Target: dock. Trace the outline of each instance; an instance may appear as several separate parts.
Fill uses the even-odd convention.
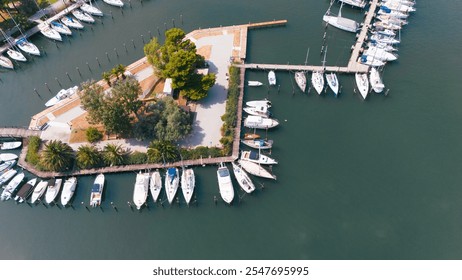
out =
[[[26,138],[32,136],[40,136],[41,132],[40,130],[34,130],[26,128],[12,127],[3,127],[1,128],[0,129],[0,138]]]

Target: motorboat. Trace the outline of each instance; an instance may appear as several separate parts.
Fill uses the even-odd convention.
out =
[[[19,148],[22,144],[22,142],[20,141],[14,141],[10,142],[6,142],[0,143],[0,150],[8,150],[15,149]]]
[[[271,140],[255,139],[251,139],[247,140],[241,140],[242,143],[252,148],[257,149],[271,149],[272,147],[273,141]]]
[[[39,27],[40,32],[46,37],[57,41],[62,41],[62,37],[61,37],[60,33],[50,27],[50,26],[42,24]]]
[[[62,179],[60,178],[58,179],[52,179],[48,181],[48,186],[45,195],[45,202],[48,204],[50,204],[54,202],[56,198],[57,197],[62,185]]]
[[[245,133],[244,135],[244,139],[247,140],[252,140],[259,139],[260,137],[260,135],[259,134],[251,133]]]
[[[386,3],[382,3],[381,8],[381,9],[385,10],[390,9],[388,10],[404,13],[408,13],[416,11],[417,10],[413,7],[401,4],[402,3],[394,2],[388,2]]]
[[[234,197],[234,190],[229,171],[225,164],[222,163],[221,162],[217,171],[217,176],[219,188],[219,191],[222,198],[226,203],[231,204],[232,201]]]
[[[378,34],[373,34],[370,38],[370,40],[373,40],[380,43],[391,44],[399,44],[400,42],[401,41],[391,36],[382,35]]]
[[[261,86],[264,84],[258,81],[248,81],[248,86],[255,87]]]
[[[389,22],[390,21],[376,21],[378,22],[374,22],[373,25],[377,30],[380,33],[384,34],[388,36],[394,36],[397,34],[392,30],[398,30],[402,29],[401,25]],[[382,30],[378,30],[378,28],[384,29]],[[383,31],[386,30],[388,31]]]
[[[338,78],[337,77],[336,73],[327,73],[326,75],[325,73],[327,83],[333,92],[334,92],[335,96],[338,96],[339,86]]]
[[[249,161],[244,160],[240,160],[238,161],[241,167],[247,172],[253,175],[260,177],[276,180],[276,176],[272,174],[259,164]]]
[[[382,3],[397,3],[408,6],[412,6],[411,7],[415,5],[416,3],[415,1],[409,0],[382,0]]]
[[[267,118],[259,116],[255,116],[249,115],[244,121],[244,126],[249,128],[264,129],[272,128],[278,125],[279,123],[276,119]]]
[[[179,184],[179,172],[177,168],[168,168],[166,173],[165,182],[165,189],[167,196],[167,197],[169,204],[172,204],[174,198],[176,194]]]
[[[45,103],[45,106],[48,107],[52,106],[59,102],[60,101],[69,97],[76,93],[78,90],[78,86],[76,86],[66,89],[62,89],[52,98]]]
[[[388,15],[380,14],[382,15],[377,15],[376,19],[380,21],[380,22],[389,23],[400,26],[406,25],[409,23],[404,19],[396,18],[392,16]]]
[[[8,69],[14,69],[14,66],[11,60],[4,56],[0,55],[0,66],[1,66]]]
[[[272,69],[270,72],[269,70],[268,77],[268,81],[270,86],[272,85],[276,85],[276,76],[274,71]]]
[[[247,114],[257,116],[269,117],[271,114],[267,106],[259,106],[255,107],[244,107],[243,109]]]
[[[302,92],[305,92],[306,86],[306,76],[304,71],[296,71],[295,74],[295,80],[297,84]]]
[[[255,186],[249,176],[242,167],[238,164],[234,162],[232,162],[233,170],[233,172],[236,178],[236,180],[242,189],[247,193],[251,193],[255,190]]]
[[[110,5],[119,7],[123,7],[124,5],[124,3],[120,0],[104,0],[102,1]]]
[[[14,176],[14,178],[9,182],[7,186],[5,186],[3,191],[1,195],[0,196],[0,200],[4,201],[7,200],[11,199],[11,198],[16,190],[23,180],[25,176],[26,175],[22,172]]]
[[[9,169],[9,170],[0,175],[0,186],[1,186],[7,182],[17,174],[17,170],[13,169]]]
[[[324,81],[323,72],[316,71],[312,73],[311,80],[312,84],[316,91],[319,95],[321,94],[324,88]]]
[[[139,172],[136,176],[136,179],[134,187],[133,197],[133,201],[137,209],[140,210],[142,206],[146,203],[147,198],[149,189],[149,173],[143,173]]]
[[[102,11],[95,7],[95,6],[88,4],[85,3],[79,8],[83,11],[91,15],[99,16],[103,16],[103,15]]]
[[[366,0],[339,0],[340,2],[351,5],[352,6],[354,6],[362,9],[363,8],[364,8],[367,2]]]
[[[379,67],[385,65],[385,62],[378,59],[376,59],[372,56],[366,55],[362,55],[362,56],[358,58],[358,62],[362,63],[363,64],[375,67]]]
[[[407,15],[409,14],[401,12],[392,10],[387,8],[383,6],[379,9],[378,14],[379,15],[388,15],[392,17],[401,19],[405,19],[409,16]]]
[[[62,34],[67,35],[72,35],[72,31],[65,25],[56,21],[51,21],[50,24],[52,29],[53,29]]]
[[[7,51],[8,56],[12,59],[17,61],[26,62],[27,60],[27,58],[20,52],[10,48]]]
[[[17,39],[16,38],[15,43],[19,49],[23,51],[32,55],[40,56],[41,55],[40,51],[36,45],[30,42],[25,38],[20,38],[22,39]]]
[[[103,192],[104,188],[105,178],[104,174],[99,174],[95,179],[91,190],[90,201],[90,206],[93,207],[97,207],[101,205]]]
[[[16,164],[16,161],[14,160],[9,160],[11,161],[7,161],[0,164],[0,172],[3,172],[8,169],[12,167]]]
[[[76,177],[73,177],[66,179],[64,183],[63,188],[60,199],[62,206],[64,206],[64,207],[69,203],[73,196],[75,192],[77,185],[77,179]]]
[[[83,29],[84,27],[78,20],[66,15],[67,16],[62,17],[61,20],[62,23],[67,26],[76,29]]]
[[[18,158],[18,155],[11,153],[3,153],[1,154],[0,155],[0,162],[4,162],[8,161],[15,160]]]
[[[47,188],[48,184],[49,183],[45,180],[41,180],[34,189],[31,196],[31,203],[33,204],[42,197],[42,196]]]
[[[331,15],[330,10],[330,6],[326,13],[323,17],[323,21],[333,26],[342,30],[355,33],[357,32],[359,28],[359,24],[355,21],[341,16],[341,12],[343,5],[343,1],[342,3],[339,12],[340,13],[336,16]]]
[[[37,181],[37,178],[33,178],[25,183],[25,184],[21,186],[15,196],[14,200],[20,203],[24,202],[29,196],[32,192]]]
[[[385,87],[380,76],[379,72],[376,68],[372,67],[371,67],[369,75],[369,79],[372,90],[377,93],[381,93]]]
[[[73,15],[79,20],[83,22],[90,23],[94,23],[95,21],[93,17],[89,14],[77,9],[74,9],[72,12]]]
[[[393,30],[389,29],[385,29],[381,27],[376,27],[376,30],[372,32],[372,34],[376,34],[383,35],[387,36],[392,37],[396,36],[396,34]]]
[[[358,88],[363,99],[366,99],[369,89],[369,84],[367,74],[363,73],[355,73],[355,76],[356,84]]]
[[[183,195],[187,204],[188,205],[189,205],[193,195],[195,186],[195,175],[193,169],[189,168],[184,168],[182,169],[181,182],[181,187]]]
[[[273,164],[277,164],[279,163],[275,160],[267,156],[255,151],[242,151],[241,156],[241,160],[244,160],[254,162],[258,164],[264,164],[269,165]]]
[[[370,41],[372,42],[368,42],[367,45],[368,48],[372,47],[376,47],[384,50],[390,52],[397,51],[397,49],[392,46],[392,45],[384,43],[379,43],[375,41]]]
[[[162,187],[162,181],[160,172],[156,170],[157,171],[153,172],[150,178],[150,187],[151,195],[153,199],[154,202],[156,202],[160,194]]]
[[[374,58],[378,60],[385,61],[393,61],[398,59],[398,55],[390,52],[388,52],[380,48],[375,47],[371,47],[371,48],[366,49],[363,54],[368,56],[372,56]]]
[[[247,106],[252,107],[266,106],[266,107],[270,108],[271,106],[272,105],[270,100],[264,99],[262,100],[247,101],[246,104]]]

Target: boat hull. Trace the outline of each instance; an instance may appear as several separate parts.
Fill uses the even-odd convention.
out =
[[[162,181],[161,177],[160,172],[156,171],[151,175],[150,182],[150,187],[151,195],[153,199],[154,203],[155,201],[156,203],[159,196],[162,188]]]

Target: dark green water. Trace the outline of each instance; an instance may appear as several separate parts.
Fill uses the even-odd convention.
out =
[[[339,78],[344,90],[336,100],[331,93],[320,97],[312,91],[309,95],[293,92],[292,76],[284,72],[276,73],[281,90],[261,88],[246,91],[246,99],[269,97],[273,102],[273,113],[283,124],[268,135],[276,142],[272,155],[281,163],[274,168],[278,182],[255,179],[266,187],[228,208],[220,201],[216,207],[212,198],[219,195],[214,167],[196,168],[198,206],[188,208],[183,205],[163,208],[152,204],[140,213],[131,211],[127,204],[131,199],[135,174],[108,176],[103,208],[89,212],[79,205],[82,200],[87,204],[92,177],[80,178],[75,200],[75,210],[15,205],[12,201],[0,203],[0,259],[462,259],[462,173],[458,170],[462,166],[461,87],[458,82],[462,41],[456,30],[462,23],[460,16],[462,2],[458,0],[442,1],[419,1],[407,27],[403,31],[399,60],[386,66],[383,79],[390,91],[388,96],[371,94],[365,103],[354,90],[354,77],[344,75]],[[31,116],[44,108],[43,103],[52,96],[44,84],[48,84],[54,94],[60,89],[55,77],[66,87],[90,78],[99,79],[101,73],[119,63],[128,64],[142,56],[142,34],[147,42],[150,30],[153,36],[174,24],[188,31],[193,29],[280,19],[289,20],[287,27],[251,31],[249,35],[248,62],[303,64],[307,48],[310,48],[309,63],[320,63],[322,59],[319,54],[324,30],[322,18],[329,1],[276,0],[230,1],[145,0],[132,2],[132,10],[127,6],[122,10],[98,3],[107,15],[112,10],[114,21],[108,15],[100,22],[57,45],[37,35],[33,40],[48,54],[23,65],[15,72],[0,70],[0,121],[2,125],[27,126]],[[354,36],[329,27],[327,64],[346,64]],[[361,20],[360,11],[344,7],[343,15]],[[248,72],[247,78],[267,81],[264,73]],[[111,200],[119,208],[117,213],[110,207]],[[33,93],[35,87],[41,97]]]

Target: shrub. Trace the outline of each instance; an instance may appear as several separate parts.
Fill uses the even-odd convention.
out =
[[[25,160],[32,165],[37,166],[40,160],[39,153],[38,153],[41,142],[41,141],[40,137],[36,136],[32,136],[28,138],[29,145],[28,143],[28,149]]]
[[[87,139],[90,143],[98,142],[98,141],[102,140],[103,136],[103,135],[97,128],[93,127],[89,127],[86,131],[86,135]]]
[[[128,163],[131,164],[143,164],[147,162],[148,158],[146,153],[136,151],[132,153],[128,156]]]

